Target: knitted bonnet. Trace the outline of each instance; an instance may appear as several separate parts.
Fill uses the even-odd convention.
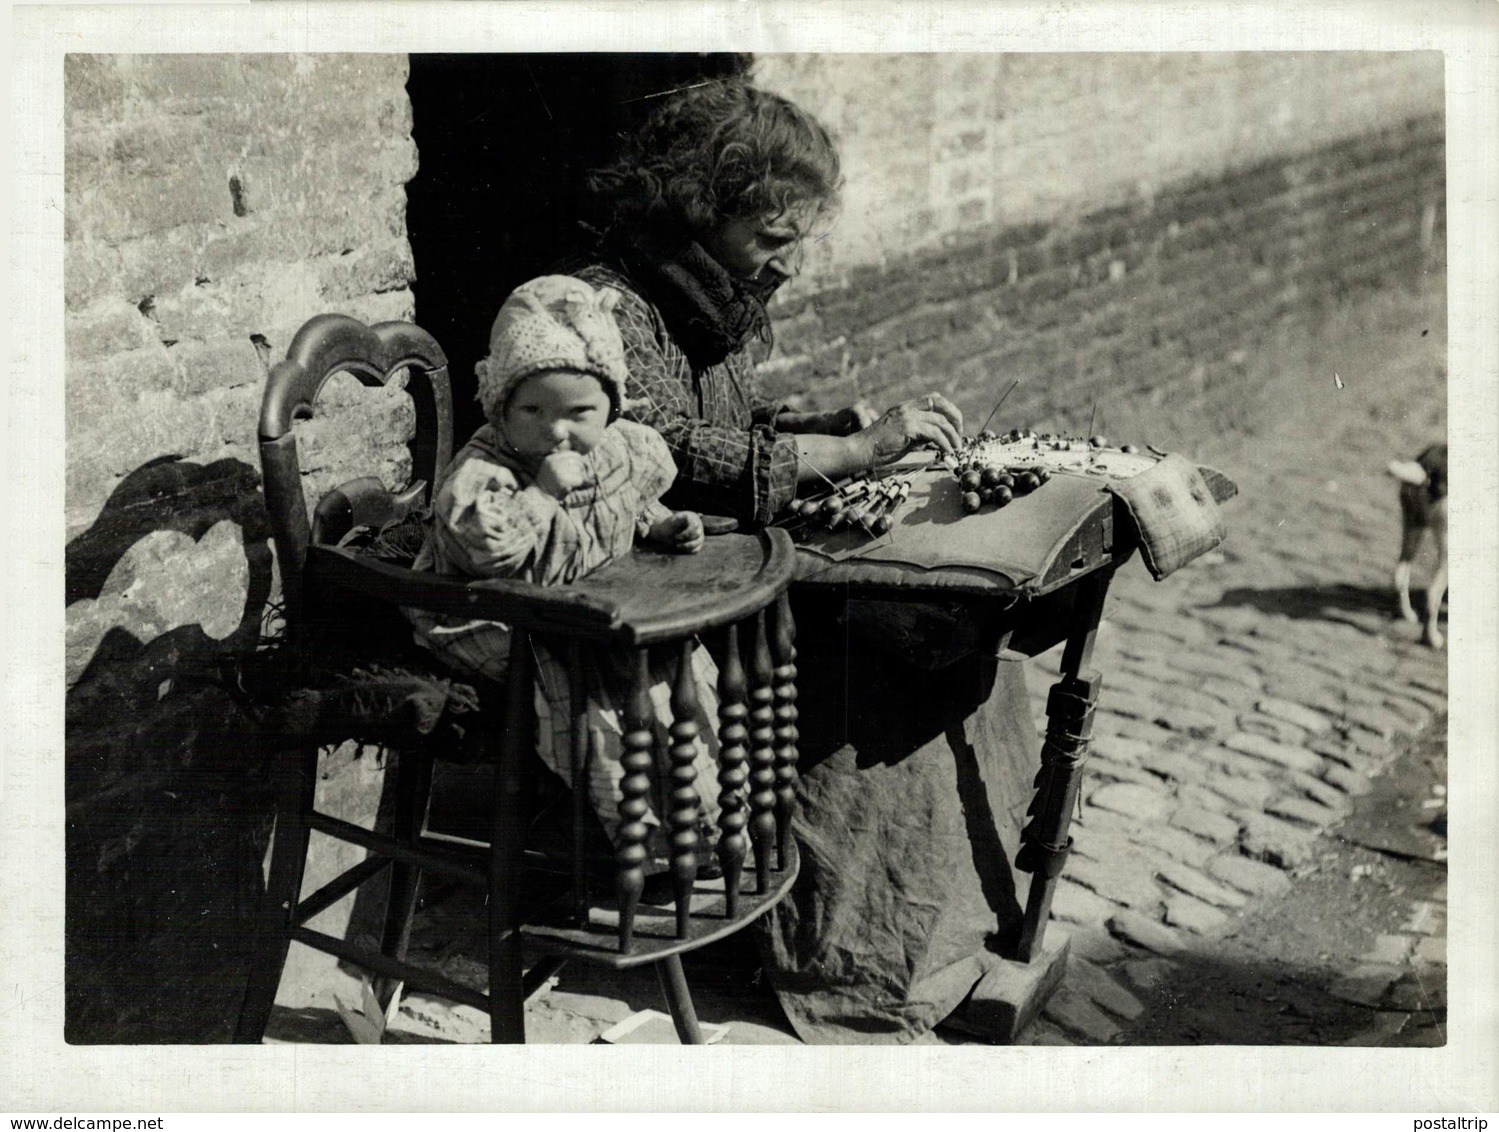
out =
[[[492,327],[488,356],[476,364],[477,396],[489,421],[499,427],[505,406],[524,378],[546,371],[563,370],[592,375],[598,379],[611,402],[611,421],[619,414],[627,372],[623,343],[612,313],[620,294],[607,286],[597,290],[577,278],[549,274],[532,280],[514,290],[501,307]]]

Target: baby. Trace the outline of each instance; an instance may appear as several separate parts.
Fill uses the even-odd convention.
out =
[[[611,312],[618,294],[566,276],[542,276],[519,287],[504,303],[492,327],[489,356],[477,364],[478,398],[488,420],[458,452],[436,486],[430,535],[415,567],[449,575],[517,578],[549,586],[569,583],[631,550],[638,538],[683,553],[697,553],[705,540],[700,514],[671,511],[658,501],[677,474],[668,447],[658,434],[646,426],[618,419],[627,370],[622,342]],[[612,842],[622,824],[618,811],[623,729],[618,707],[627,688],[624,656],[600,649],[585,674],[589,743],[589,802]],[[501,681],[506,673],[511,633],[503,623],[408,611],[419,641],[457,669]],[[567,669],[538,642],[538,753],[549,768],[571,783],[571,705]],[[696,786],[703,821],[717,821],[716,764],[717,670],[701,647],[691,661],[700,704]],[[661,731],[670,724],[670,668],[653,660],[651,698]],[[646,847],[659,867],[666,853],[658,803],[644,820],[652,830]]]

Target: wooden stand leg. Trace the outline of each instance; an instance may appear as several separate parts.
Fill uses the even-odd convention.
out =
[[[654,966],[680,1041],[685,1045],[705,1045],[704,1039],[686,981],[680,956],[675,954],[656,962]]]
[[[1071,844],[1068,830],[1083,778],[1082,767],[1086,757],[1100,680],[1094,672],[1081,678],[1065,677],[1053,687],[1048,699],[1048,725],[1032,818],[1022,832],[1022,844],[1015,866],[1032,874],[1016,957],[1027,963],[1043,945],[1052,896]]]
[[[1030,820],[1021,832],[1021,847],[1015,862],[1016,868],[1033,874],[1015,957],[1027,963],[1042,949],[1052,896],[1070,847],[1069,828],[1083,777],[1083,767],[1089,746],[1093,716],[1101,680],[1096,672],[1087,671],[1113,570],[1108,567],[1080,581],[1073,614],[1073,627],[1064,650],[1059,681],[1052,688],[1047,702],[1048,726],[1036,782],[1037,792],[1028,811]]]
[[[235,1043],[257,1044],[263,1040],[289,950],[289,933],[303,883],[310,832],[305,816],[312,808],[316,777],[317,750],[290,748],[277,752],[275,771],[279,785],[270,869],[262,913],[258,918],[246,990],[233,1036]]]

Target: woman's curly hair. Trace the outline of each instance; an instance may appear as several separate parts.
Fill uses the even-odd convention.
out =
[[[667,228],[701,236],[725,219],[778,214],[792,208],[809,206],[818,212],[836,208],[842,181],[838,154],[830,134],[816,119],[785,98],[756,88],[741,79],[710,81],[671,95],[627,141],[618,161],[589,173],[588,188],[597,209],[596,226],[615,233]]]

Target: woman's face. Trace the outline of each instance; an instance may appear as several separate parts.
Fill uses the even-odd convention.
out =
[[[743,280],[764,285],[777,285],[794,277],[801,270],[804,239],[815,216],[814,210],[803,207],[757,217],[736,217],[723,220],[700,240],[703,247],[725,270]]]
[[[514,451],[527,460],[539,460],[554,452],[567,451],[588,454],[600,443],[608,422],[611,401],[596,376],[565,370],[542,372],[525,379],[506,404],[503,417],[505,437]]]

